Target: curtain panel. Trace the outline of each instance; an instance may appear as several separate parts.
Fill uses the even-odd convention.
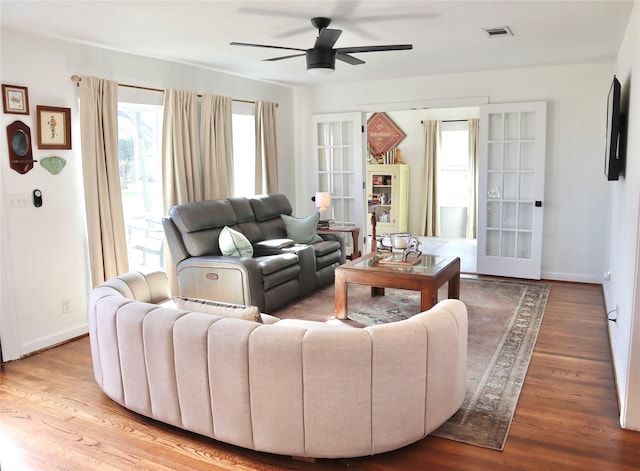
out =
[[[479,142],[479,118],[473,118],[468,120],[469,136],[469,159],[470,187],[470,206],[468,210],[466,233],[466,238],[477,238],[477,218],[478,208],[477,199],[478,177],[478,164]]]
[[[440,232],[439,211],[437,197],[437,164],[441,143],[441,122],[434,120],[424,121],[424,136],[425,142],[424,149],[424,172],[423,176],[424,186],[422,194],[422,206],[423,204],[421,227],[424,235],[430,237],[438,237]]]
[[[89,255],[92,285],[95,286],[110,278],[117,276],[128,271],[128,259],[119,172],[117,100],[118,92],[116,82],[83,75],[80,82],[80,114],[83,174]]]
[[[204,95],[201,101],[200,138],[203,196],[204,200],[211,199],[227,198],[233,196],[233,162],[232,139],[232,99],[228,97],[208,95]]]
[[[256,139],[255,184],[255,190],[256,194],[276,193],[278,189],[277,148],[276,135],[276,103],[257,101],[255,105]]]
[[[203,199],[201,167],[198,138],[198,131],[196,115],[196,93],[171,89],[167,89],[164,96],[164,111],[162,145],[163,190],[165,211],[174,205],[198,201]]]

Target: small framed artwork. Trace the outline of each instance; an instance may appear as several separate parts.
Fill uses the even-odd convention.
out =
[[[37,106],[37,119],[38,149],[71,149],[71,112],[70,108],[66,108],[43,106]]]
[[[4,113],[29,115],[28,91],[27,87],[2,84],[3,107]]]

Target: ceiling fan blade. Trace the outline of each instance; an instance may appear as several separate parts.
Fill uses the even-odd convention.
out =
[[[307,55],[305,54],[307,53],[302,53],[300,54],[296,54],[285,56],[278,57],[267,59],[262,60],[264,61],[277,61],[285,59],[303,56]]]
[[[335,49],[336,53],[342,53],[346,54],[355,53],[371,52],[382,51],[409,50],[410,50],[414,47],[410,44],[405,44],[403,45],[393,45],[371,46],[349,47],[337,48]]]
[[[292,50],[305,52],[306,50],[304,49],[288,47],[277,46],[269,45],[256,44],[250,43],[235,42],[231,42],[230,45],[239,46],[257,47],[277,49]]]
[[[336,54],[335,58],[342,61],[352,65],[357,65],[364,64],[365,62],[353,56],[349,55],[345,53],[336,53]]]
[[[341,35],[342,30],[322,28],[316,40],[314,47],[325,48],[331,49]]]
[[[272,38],[277,39],[284,39],[297,35],[309,32],[309,28],[305,26],[300,28],[290,30],[281,32],[273,35]]]

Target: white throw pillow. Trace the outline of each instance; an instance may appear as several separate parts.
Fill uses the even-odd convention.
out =
[[[181,309],[208,314],[212,314],[226,317],[237,318],[262,323],[260,312],[256,306],[247,306],[200,299],[196,298],[188,298],[176,296],[173,299],[177,307]]]
[[[221,253],[225,256],[236,256],[253,257],[253,248],[249,240],[240,232],[225,226],[220,233],[218,241]]]
[[[317,233],[317,224],[321,213],[315,212],[303,218],[298,218],[291,216],[282,214],[281,217],[284,223],[287,235],[288,238],[299,244],[306,244],[318,242],[323,240]]]

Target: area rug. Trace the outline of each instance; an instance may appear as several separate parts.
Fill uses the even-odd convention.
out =
[[[547,284],[461,278],[460,298],[467,305],[469,321],[467,373],[467,393],[463,404],[456,414],[432,434],[440,437],[500,451],[504,448],[513,416],[542,320],[550,288]],[[385,289],[385,296],[371,298],[368,286],[349,285],[348,323],[358,326],[362,326],[391,322],[407,318],[420,311],[419,293],[405,290]],[[335,290],[330,286],[295,304],[273,314],[281,318],[294,317],[335,322],[332,310]],[[439,293],[439,300],[447,297],[446,286]]]

